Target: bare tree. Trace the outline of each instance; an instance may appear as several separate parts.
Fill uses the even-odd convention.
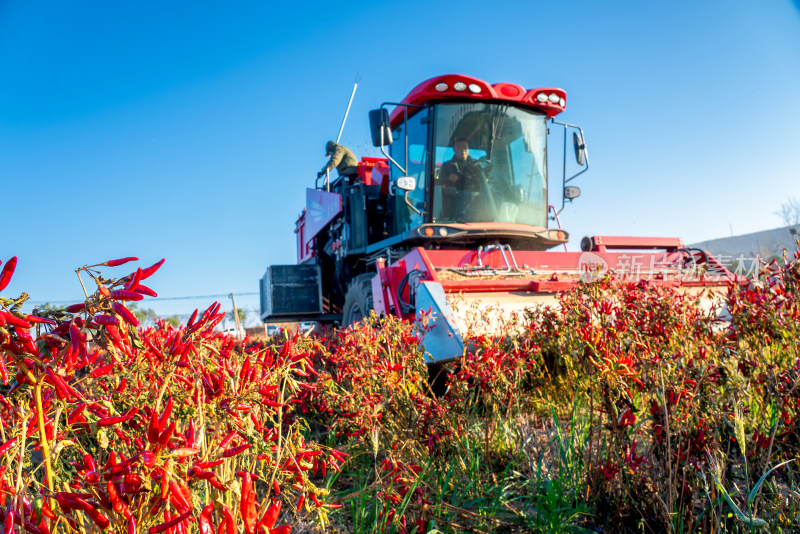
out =
[[[789,228],[789,232],[796,235],[800,229],[800,203],[795,197],[791,197],[782,203],[780,210],[776,212],[776,213]]]

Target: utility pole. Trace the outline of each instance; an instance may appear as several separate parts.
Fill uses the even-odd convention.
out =
[[[233,304],[233,312],[235,323],[236,331],[236,335],[237,339],[241,339],[243,337],[237,308],[236,306],[235,299],[233,293],[229,294]]]

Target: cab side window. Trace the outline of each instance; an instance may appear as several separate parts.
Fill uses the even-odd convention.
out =
[[[416,209],[424,213],[428,209],[426,205],[426,195],[427,181],[425,171],[428,157],[427,153],[428,113],[427,109],[422,109],[408,120],[408,159],[406,163],[404,131],[404,124],[394,129],[398,135],[397,139],[391,146],[391,157],[407,171],[406,175],[416,179],[416,189],[408,193],[408,200]],[[394,207],[394,221],[397,234],[420,225],[424,222],[424,217],[409,207],[404,198],[403,191],[397,190],[393,201]],[[392,176],[393,180],[403,175],[401,170],[392,165]]]

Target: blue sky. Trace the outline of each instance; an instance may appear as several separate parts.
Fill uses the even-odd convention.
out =
[[[560,217],[576,249],[583,235],[679,236],[691,242],[782,226],[775,213],[786,199],[800,196],[797,156],[800,143],[800,3],[796,0],[634,2],[504,2],[493,7],[484,2],[370,2],[326,3],[98,1],[0,0],[0,194],[5,229],[0,234],[0,259],[19,256],[17,272],[4,296],[28,292],[32,302],[68,302],[82,298],[75,268],[117,257],[135,255],[145,267],[164,257],[167,263],[149,284],[163,297],[144,303],[163,314],[188,313],[230,293],[256,317],[258,282],[267,265],[295,262],[294,223],[303,206],[305,191],[324,162],[324,142],[336,136],[356,77],[360,84],[341,140],[359,155],[376,155],[369,141],[367,111],[386,101],[399,101],[416,83],[438,74],[463,73],[495,83],[507,80],[529,88],[554,86],[566,89],[569,103],[561,119],[585,128],[592,169],[578,179],[583,194]]]

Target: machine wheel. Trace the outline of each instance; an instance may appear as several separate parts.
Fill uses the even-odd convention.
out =
[[[372,289],[372,283],[373,273],[362,274],[354,278],[347,291],[343,308],[342,321],[342,326],[346,326],[360,321],[369,316],[370,312],[373,308]]]

